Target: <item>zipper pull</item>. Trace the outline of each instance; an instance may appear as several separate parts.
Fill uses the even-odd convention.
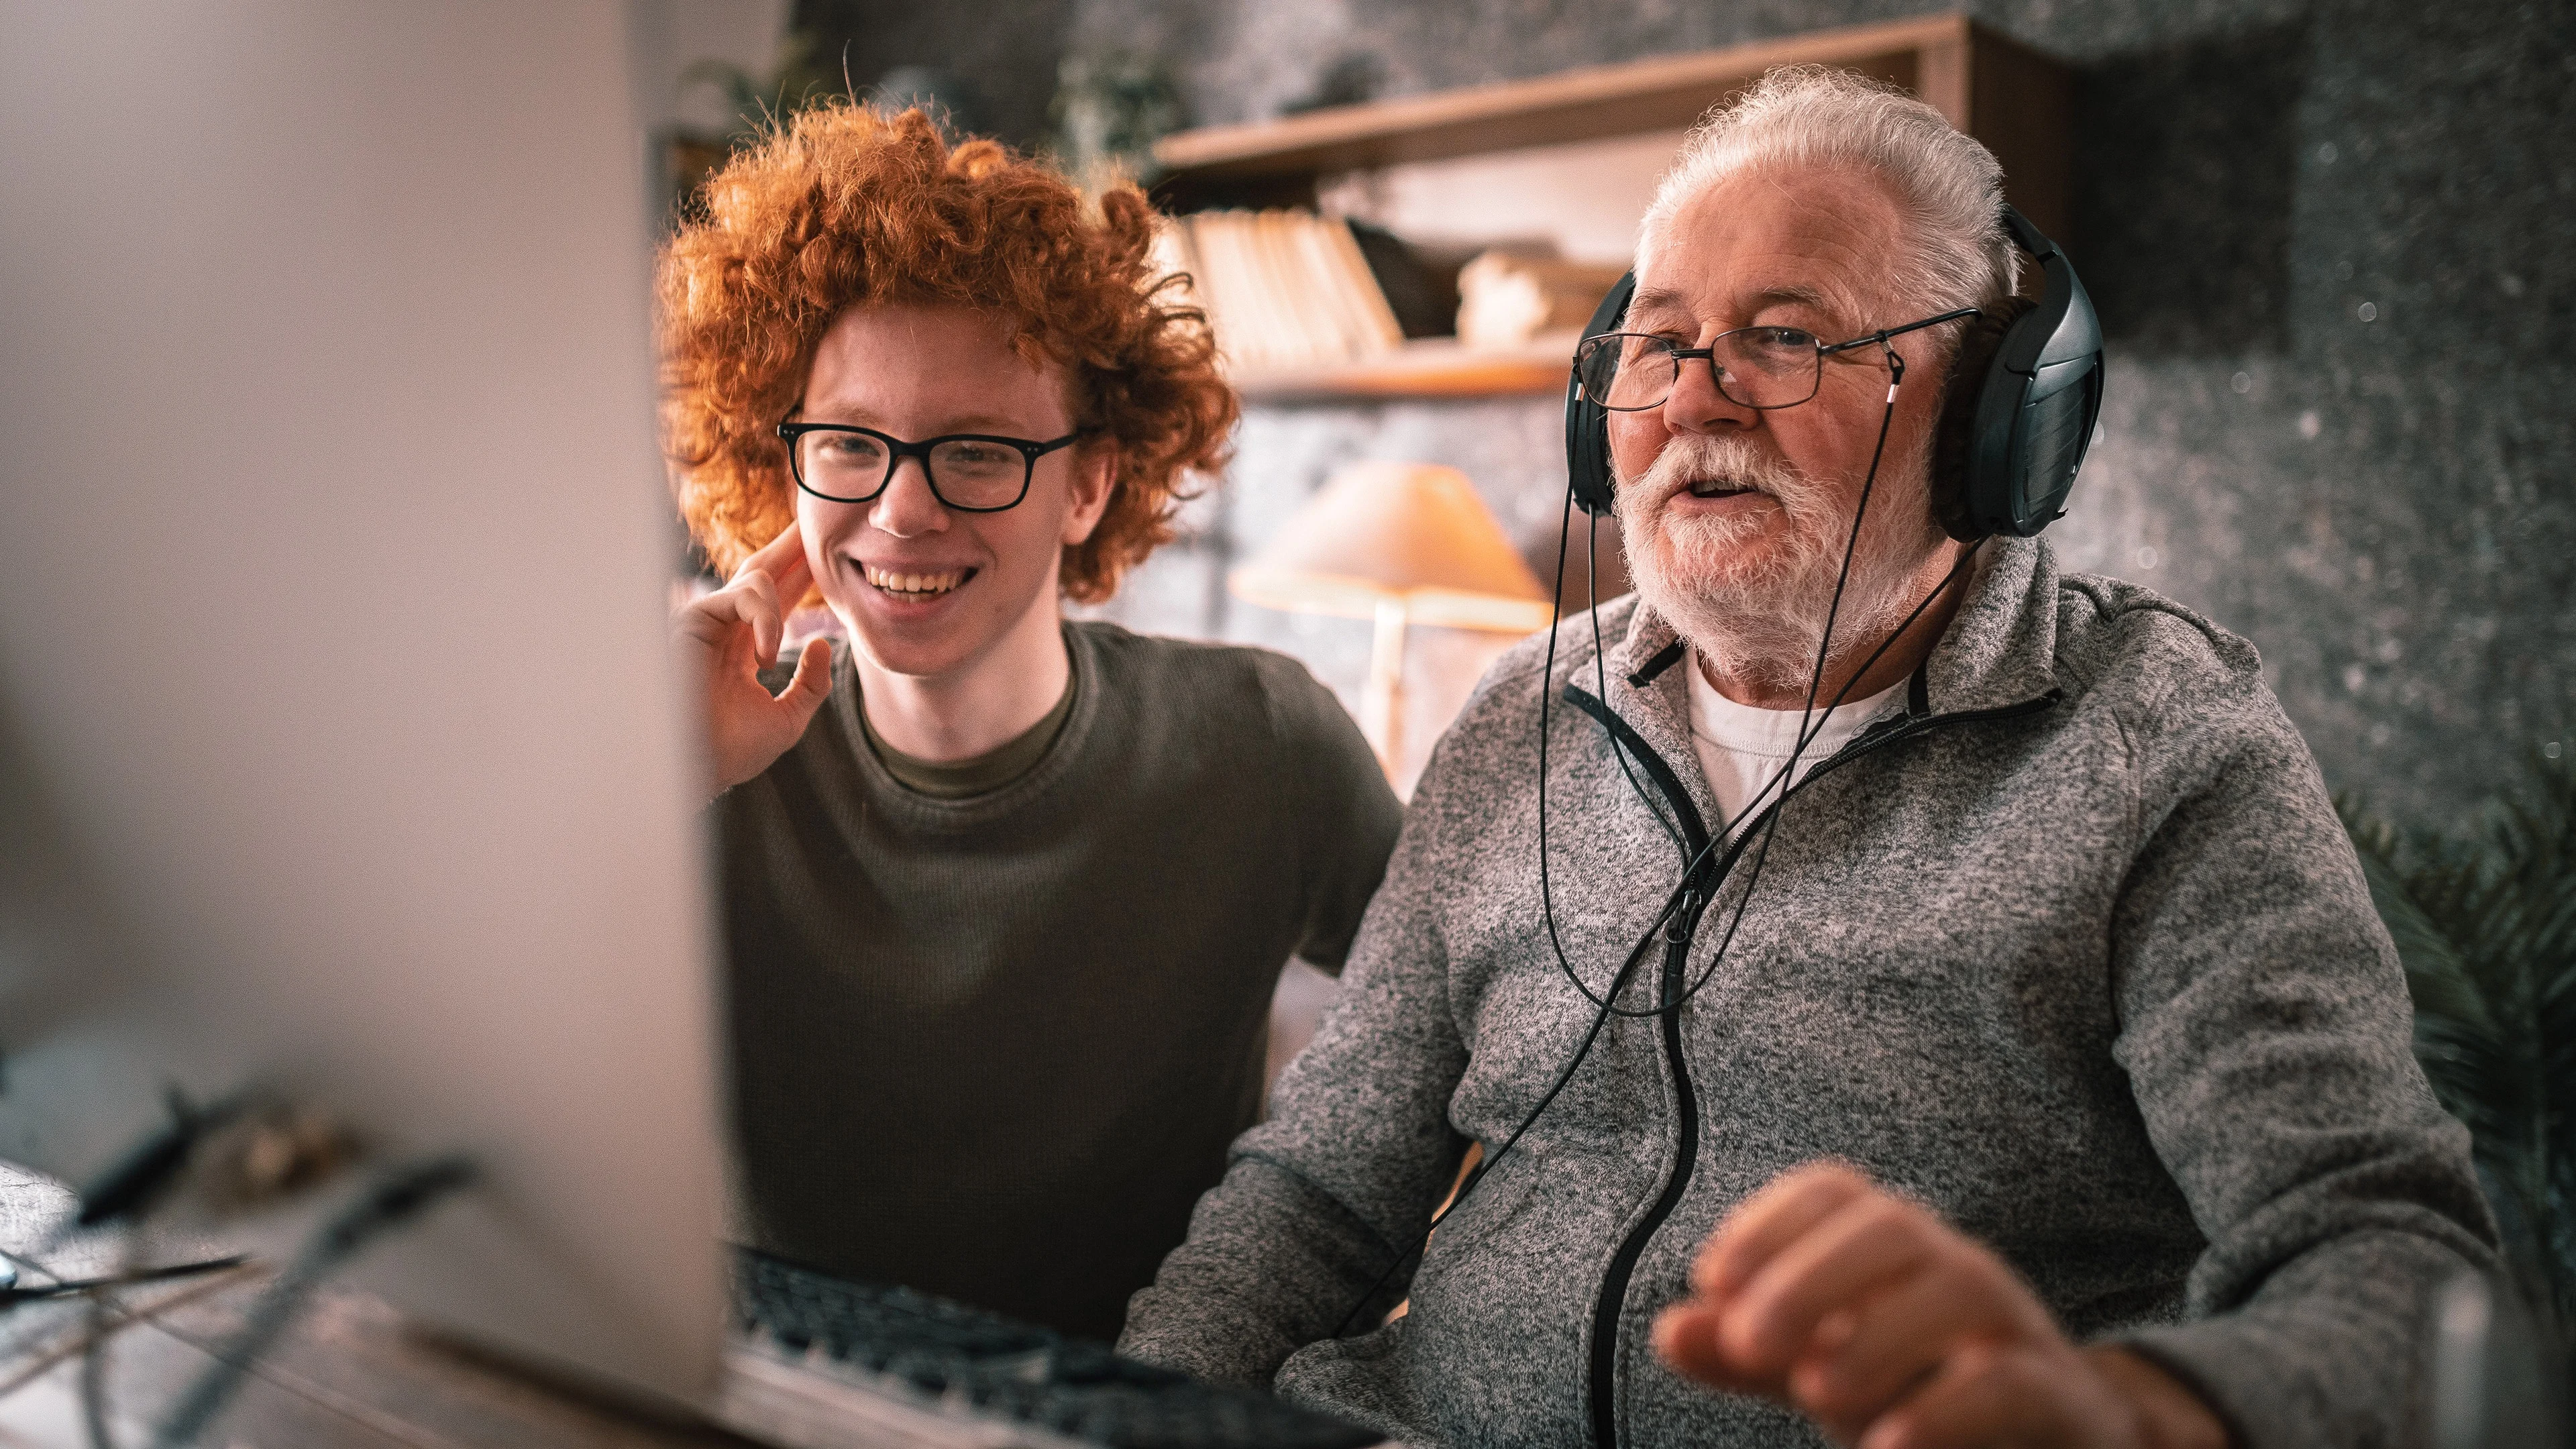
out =
[[[1665,933],[1668,944],[1677,947],[1686,947],[1694,930],[1700,903],[1700,898],[1695,888],[1685,887],[1678,910],[1666,922]]]

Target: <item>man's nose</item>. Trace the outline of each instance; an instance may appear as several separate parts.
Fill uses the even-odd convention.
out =
[[[1664,424],[1669,431],[1704,434],[1755,427],[1761,420],[1760,412],[1728,398],[1717,386],[1717,360],[1692,358],[1680,360],[1673,389],[1662,408]]]
[[[948,512],[930,487],[925,461],[916,457],[898,458],[885,487],[872,504],[868,522],[878,530],[898,538],[908,538],[943,530],[948,524]]]

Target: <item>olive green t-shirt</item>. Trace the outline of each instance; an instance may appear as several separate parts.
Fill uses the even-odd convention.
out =
[[[987,792],[946,800],[905,787],[868,743],[847,648],[835,650],[832,693],[796,747],[716,803],[741,1226],[750,1246],[844,1276],[909,1285],[1096,1338],[1114,1338],[1131,1295],[1185,1235],[1191,1205],[1223,1172],[1227,1145],[1258,1116],[1270,995],[1289,956],[1337,971],[1394,843],[1400,810],[1348,713],[1299,663],[1268,651],[1137,636],[1110,624],[1069,623],[1064,631],[1074,675],[1067,714],[1035,762]]]
[[[887,744],[876,732],[863,709],[855,711],[870,747],[898,782],[915,792],[939,799],[962,799],[1002,787],[1034,767],[1046,754],[1070,713],[1078,692],[1079,678],[1069,670],[1065,687],[1046,715],[1018,736],[982,754],[960,761],[932,761],[906,754]]]

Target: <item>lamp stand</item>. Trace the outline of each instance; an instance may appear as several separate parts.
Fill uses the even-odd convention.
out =
[[[1369,670],[1363,694],[1362,725],[1390,781],[1397,776],[1401,751],[1401,707],[1402,669],[1407,621],[1406,602],[1400,597],[1381,597],[1375,608],[1375,625]]]

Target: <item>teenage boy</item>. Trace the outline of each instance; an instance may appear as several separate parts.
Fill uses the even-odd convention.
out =
[[[899,1282],[1100,1338],[1110,1337],[1261,1106],[1268,1001],[1289,956],[1337,971],[1394,843],[1399,808],[1351,719],[1298,663],[1266,651],[1156,639],[1062,617],[1064,599],[1097,600],[1162,540],[1184,472],[1218,467],[1236,411],[1199,315],[1166,304],[1151,263],[1151,211],[1131,188],[1086,207],[1074,187],[986,141],[948,147],[925,118],[844,106],[806,111],[710,181],[708,214],[673,239],[660,273],[668,429],[683,513],[730,583],[679,611],[677,633],[702,667],[728,975],[743,1230],[751,1247],[845,1276]],[[778,662],[784,616],[817,592],[847,633]]]

